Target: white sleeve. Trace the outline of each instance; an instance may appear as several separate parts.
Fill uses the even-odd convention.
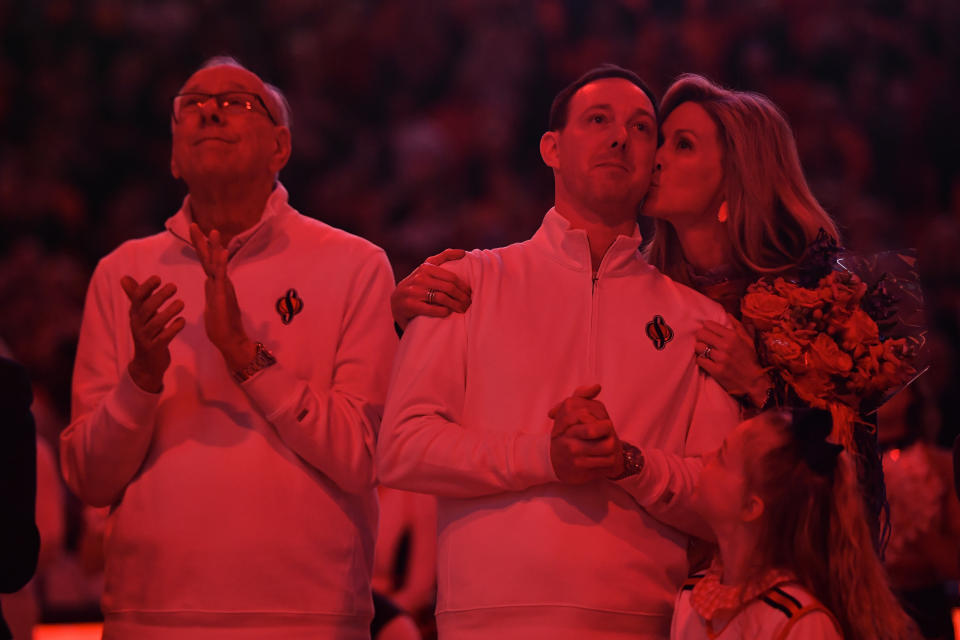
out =
[[[117,332],[130,332],[129,325],[114,327],[114,305],[121,290],[119,276],[111,277],[101,263],[95,271],[86,298],[74,370],[72,393],[72,422],[61,434],[60,458],[64,479],[73,492],[85,502],[94,506],[107,506],[118,500],[144,461],[153,435],[156,409],[162,394],[145,392],[132,379],[127,371],[128,362],[118,362]]]
[[[309,464],[321,471],[347,492],[360,492],[370,488],[375,484],[374,450],[385,399],[390,369],[397,342],[388,300],[394,288],[393,274],[384,252],[380,250],[358,270],[350,294],[338,341],[332,379],[329,386],[319,387],[297,377],[280,362],[261,371],[242,384],[243,389],[275,429],[286,445]]]
[[[395,365],[377,452],[378,472],[382,483],[398,488],[450,497],[467,498],[525,489],[532,486],[557,481],[550,458],[550,431],[540,434],[523,434],[519,428],[496,430],[480,425],[462,423],[468,366],[467,357],[466,314],[452,314],[446,318],[418,317],[411,322],[403,336]]]
[[[617,481],[653,517],[688,534],[708,540],[715,538],[712,531],[693,508],[692,497],[702,466],[702,456],[720,447],[724,438],[739,422],[739,405],[714,380],[701,372],[700,387],[682,455],[653,448],[640,447],[644,457],[644,467],[640,473]]]

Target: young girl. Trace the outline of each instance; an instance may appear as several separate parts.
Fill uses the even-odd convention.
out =
[[[806,409],[763,413],[741,425],[726,438],[721,449],[706,461],[695,496],[696,508],[715,532],[720,550],[710,569],[689,579],[678,596],[671,631],[671,640],[754,638],[758,640],[789,639],[899,640],[916,637],[910,622],[892,594],[871,543],[870,534],[848,456],[840,446],[825,441],[831,429],[829,412]]]

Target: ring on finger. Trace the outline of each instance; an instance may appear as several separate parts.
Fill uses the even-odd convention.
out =
[[[437,290],[435,289],[428,289],[426,295],[426,302],[429,304],[434,304],[436,296]]]
[[[709,345],[707,345],[701,355],[703,358],[708,359],[712,359],[710,356],[711,351],[712,347]]]

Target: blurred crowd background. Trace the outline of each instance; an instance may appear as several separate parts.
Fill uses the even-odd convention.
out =
[[[310,0],[35,0],[0,0],[0,337],[29,369],[36,385],[38,427],[47,446],[50,536],[36,587],[40,614],[49,619],[96,616],[96,552],[79,553],[90,543],[91,517],[56,482],[57,435],[69,420],[69,382],[86,285],[96,261],[126,239],[158,232],[186,193],[169,175],[170,100],[193,70],[211,55],[230,54],[287,93],[293,112],[293,158],[281,176],[298,210],[367,238],[386,249],[399,279],[427,256],[448,247],[485,248],[525,239],[535,230],[552,199],[552,176],[536,151],[553,94],[592,66],[609,61],[636,70],[659,95],[680,72],[698,72],[733,88],[764,92],[782,108],[794,128],[805,171],[815,193],[840,224],[848,248],[865,252],[916,246],[926,294],[933,366],[911,393],[911,420],[929,443],[951,444],[959,429],[960,300],[960,4],[953,0]]]

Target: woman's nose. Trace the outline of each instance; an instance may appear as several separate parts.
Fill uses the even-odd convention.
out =
[[[663,169],[664,159],[664,155],[661,148],[656,151],[654,159],[654,171],[660,171]]]

